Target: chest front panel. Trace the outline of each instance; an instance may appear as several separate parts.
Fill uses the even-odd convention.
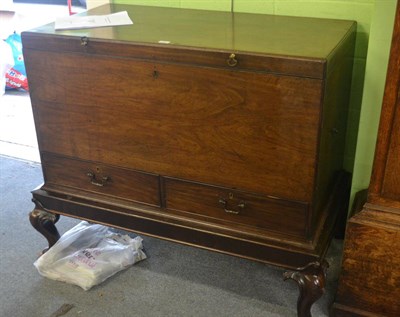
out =
[[[41,83],[33,87],[34,93],[40,101],[36,103],[35,111],[40,121],[39,125],[41,149],[46,152],[56,153],[173,177],[237,188],[255,192],[297,200],[310,201],[313,186],[318,136],[322,84],[321,80],[252,72],[200,67],[189,65],[173,65],[128,59],[109,58],[71,54],[32,52],[30,56],[36,83]]]

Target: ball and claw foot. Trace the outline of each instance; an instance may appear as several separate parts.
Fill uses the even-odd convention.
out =
[[[317,262],[312,262],[305,266],[294,271],[285,272],[283,276],[284,280],[291,279],[295,281],[298,285],[300,293],[298,298],[297,305],[297,309],[298,317],[311,317],[311,306],[325,293],[326,277],[326,272],[329,265],[324,259],[322,262],[316,261]]]

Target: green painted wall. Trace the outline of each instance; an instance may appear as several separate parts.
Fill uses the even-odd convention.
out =
[[[377,132],[384,89],[391,40],[393,29],[395,12],[397,0],[376,0],[373,15],[371,21],[371,26],[369,40],[368,53],[366,63],[365,79],[362,100],[362,106],[360,115],[358,135],[353,173],[352,192],[352,199],[355,193],[368,187],[370,179],[375,148]]]
[[[397,0],[110,0],[116,3],[121,3],[215,10],[283,15],[356,20],[358,24],[357,29],[357,37],[354,68],[353,73],[352,89],[347,136],[346,153],[344,165],[346,169],[353,172],[352,199],[357,191],[368,187],[371,173],[376,137],[384,86],[395,8]]]

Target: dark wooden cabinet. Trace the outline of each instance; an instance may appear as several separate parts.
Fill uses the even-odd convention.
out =
[[[289,268],[296,268],[322,259],[328,246],[348,183],[348,176],[342,169],[356,24],[350,21],[271,16],[265,15],[118,5],[106,5],[91,11],[87,14],[102,14],[126,10],[134,22],[132,26],[56,32],[52,23],[21,34],[45,182],[33,195],[37,207],[31,216],[36,219],[45,211],[84,219]]]
[[[342,267],[337,295],[333,311],[336,316],[400,316],[400,171],[400,8],[398,4],[397,10],[383,103],[372,175],[368,193],[367,202],[362,211],[350,218],[347,226]]]

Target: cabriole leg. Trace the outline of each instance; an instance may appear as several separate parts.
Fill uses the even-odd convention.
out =
[[[297,269],[296,271],[289,271],[284,273],[284,280],[291,279],[297,282],[299,289],[300,293],[298,299],[297,305],[297,309],[298,317],[311,317],[311,306],[323,295],[325,291],[326,277],[326,272],[329,265],[324,259],[322,262],[316,261],[317,262],[312,262],[305,266]]]
[[[55,224],[59,220],[60,216],[58,214],[54,214],[45,209],[41,203],[35,199],[31,199],[35,203],[35,207],[29,215],[30,221],[33,227],[45,237],[48,241],[49,247],[43,250],[42,253],[44,253],[50,248],[59,240],[60,236]]]

